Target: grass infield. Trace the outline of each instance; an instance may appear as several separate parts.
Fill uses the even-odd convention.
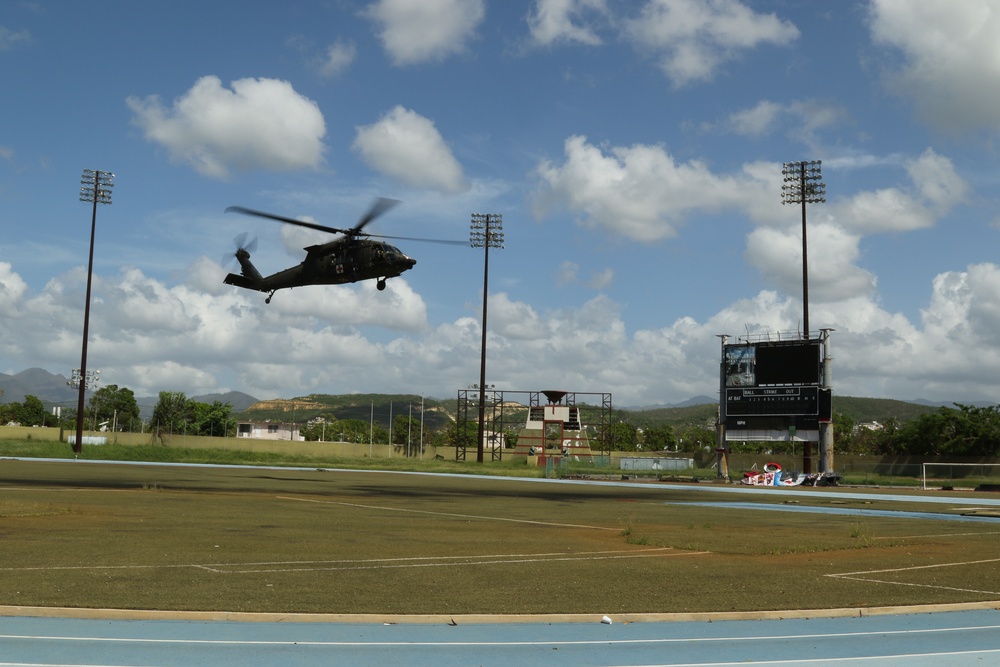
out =
[[[735,501],[733,495],[648,482],[631,485],[585,484],[472,475],[448,476],[312,469],[155,466],[2,459],[0,469],[0,605],[208,611],[358,614],[604,614],[751,611],[1000,601],[1000,523],[957,523],[930,519],[795,513],[676,504]],[[760,489],[758,495],[737,497],[740,502],[956,513],[968,507],[848,500],[836,488],[817,498],[790,495],[779,489]]]

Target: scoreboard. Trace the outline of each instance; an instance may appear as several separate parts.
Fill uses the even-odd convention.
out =
[[[820,340],[788,340],[724,345],[722,376],[724,403],[722,407],[728,439],[781,439],[791,431],[808,432],[810,438],[821,422],[830,422],[832,415],[832,398],[830,389],[821,387],[822,376],[821,345]]]

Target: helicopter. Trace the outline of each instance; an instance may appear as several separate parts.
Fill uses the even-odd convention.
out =
[[[328,242],[305,247],[306,257],[300,264],[263,277],[250,260],[250,254],[256,247],[256,239],[245,245],[246,233],[234,238],[237,247],[235,257],[241,268],[241,274],[229,273],[224,280],[225,284],[268,293],[265,303],[269,304],[276,290],[309,285],[338,285],[374,279],[378,290],[383,292],[388,278],[396,277],[415,266],[416,260],[408,256],[395,246],[377,239],[393,239],[462,245],[466,242],[370,234],[363,232],[365,226],[401,202],[393,199],[379,198],[351,229],[340,229],[237,206],[228,207],[225,211],[260,217],[311,229],[343,235]]]

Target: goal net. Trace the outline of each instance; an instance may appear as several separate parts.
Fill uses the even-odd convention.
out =
[[[1000,463],[923,463],[921,467],[922,487],[925,490],[929,489],[955,487],[967,488],[994,487],[992,490],[1000,491]]]

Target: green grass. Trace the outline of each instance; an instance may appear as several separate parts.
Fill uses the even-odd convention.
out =
[[[506,461],[478,464],[473,460],[462,462],[453,460],[397,456],[382,458],[335,456],[320,457],[257,451],[170,447],[155,445],[130,445],[108,444],[84,447],[80,459],[95,461],[122,461],[168,463],[334,468],[353,469],[373,469],[400,471],[535,477],[544,476],[544,468],[528,468],[523,462]],[[27,440],[0,440],[0,456],[23,458],[53,458],[71,460],[76,458],[70,446],[64,443]]]
[[[509,479],[529,472],[524,465],[399,459],[340,461],[156,447],[89,447],[84,454],[135,458],[155,453],[159,461],[267,464],[271,468],[243,468],[81,464],[59,443],[2,442],[0,455],[22,458],[0,461],[1,605],[183,610],[395,614],[555,613],[606,614],[768,610],[951,603],[1000,599],[1000,569],[995,568],[997,524],[949,524],[934,520],[793,513],[679,504],[732,501],[732,495],[713,492],[712,485],[614,484],[554,484],[543,480]],[[893,500],[856,500],[832,488],[815,497],[792,496],[782,490],[763,489],[747,498],[766,504],[869,507],[873,509],[942,512],[941,505],[902,504]],[[464,473],[453,477],[331,470],[375,463],[396,465],[402,470]],[[32,456],[67,459],[59,462],[31,461]],[[873,572],[860,579],[837,575]]]

